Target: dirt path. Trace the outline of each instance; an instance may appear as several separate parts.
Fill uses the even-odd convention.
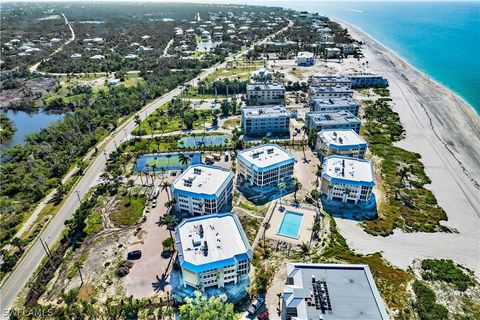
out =
[[[58,48],[50,54],[49,59],[56,54],[61,51],[64,47],[70,43],[75,40],[75,34],[73,29],[71,25],[66,16],[65,16],[63,12],[62,15],[65,21],[65,23],[69,28],[71,33],[71,37],[66,41]],[[36,71],[41,63],[41,61],[40,61],[29,67],[29,71],[33,73],[34,72],[45,74],[45,73]]]

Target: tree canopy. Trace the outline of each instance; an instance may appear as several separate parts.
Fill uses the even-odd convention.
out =
[[[181,306],[179,310],[181,320],[226,320],[239,319],[239,315],[234,312],[233,304],[227,303],[227,299],[226,295],[221,295],[217,297],[213,297],[208,298],[204,296],[199,291],[195,291],[195,298],[185,298],[185,304]]]

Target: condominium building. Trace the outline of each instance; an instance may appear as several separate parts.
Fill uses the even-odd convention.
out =
[[[241,151],[237,157],[239,165],[239,178],[251,184],[252,185],[262,187],[271,184],[277,184],[282,181],[291,178],[293,174],[294,165],[296,161],[294,156],[289,152],[275,144],[265,144],[263,145],[257,146]]]
[[[171,185],[171,190],[172,196],[175,201],[175,210],[178,212],[185,212],[194,215],[200,215],[221,212],[231,204],[233,185],[233,179],[234,175],[232,171],[221,167],[201,164],[189,166],[182,174],[179,175]]]
[[[335,59],[340,58],[341,54],[341,49],[337,48],[326,48],[325,51],[325,57],[328,59],[332,58]]]
[[[334,155],[324,158],[322,167],[321,190],[322,196],[329,200],[338,201],[344,203],[351,203],[356,204],[369,201],[371,199],[373,186],[375,185],[373,168],[368,160],[342,156]]]
[[[363,159],[367,149],[367,142],[354,131],[350,129],[325,129],[317,133],[316,147],[315,148],[321,160],[326,156],[335,155],[341,155],[350,157]]]
[[[329,99],[312,99],[311,111],[316,112],[328,113],[342,111],[350,111],[353,115],[357,116],[360,108],[360,104],[353,99],[348,97],[341,97],[343,98]]]
[[[274,83],[252,83],[247,85],[246,91],[247,93],[247,103],[250,105],[283,105],[285,97],[285,88],[282,84]]]
[[[350,112],[348,111],[341,111],[337,112],[328,113],[316,112],[308,112],[305,117],[306,127],[310,133],[315,127],[318,133],[319,132],[325,129],[351,129],[358,133],[359,133],[361,125],[361,121]]]
[[[299,52],[297,55],[297,65],[300,66],[311,66],[315,64],[315,58],[313,53],[309,52]]]
[[[202,290],[211,287],[222,288],[228,284],[236,284],[244,279],[247,279],[250,268],[250,261],[253,252],[238,217],[232,213],[221,213],[194,217],[184,220],[176,227],[175,234],[177,254],[182,274],[182,285]]]
[[[267,105],[265,106],[246,106],[242,108],[241,127],[245,135],[263,135],[261,136],[272,134],[288,134],[289,132],[290,116],[285,107],[280,105],[274,106]]]
[[[309,91],[310,103],[315,99],[333,99],[345,97],[353,97],[353,90],[347,87],[341,86],[310,86]]]
[[[373,73],[358,73],[354,74],[349,74],[343,75],[352,81],[352,88],[359,88],[380,87],[387,87],[388,85],[388,80],[384,78],[383,77]]]
[[[281,300],[281,320],[288,320],[300,319],[305,320],[315,319],[332,320],[344,320],[348,319],[363,320],[388,320],[389,318],[368,265],[287,263],[287,278]]]
[[[311,86],[324,87],[344,87],[350,89],[352,84],[352,81],[348,78],[344,76],[321,75],[314,75],[309,77],[309,85]]]
[[[264,68],[263,68],[259,70],[251,73],[250,78],[252,83],[261,82],[268,82],[272,80],[272,75],[269,71]]]

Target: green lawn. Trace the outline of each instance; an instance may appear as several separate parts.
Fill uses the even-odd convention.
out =
[[[140,126],[133,131],[133,135],[148,135],[183,130],[187,128],[183,120],[185,120],[178,115],[168,116],[169,103],[167,103],[157,110],[151,115],[141,122]],[[211,110],[193,110],[189,107],[185,112],[184,117],[189,116],[193,118],[193,130],[203,129],[204,123],[211,123],[212,121]]]
[[[115,225],[124,227],[131,226],[137,223],[142,215],[144,210],[146,201],[145,197],[141,196],[131,196],[130,198],[127,196],[117,196],[118,203],[114,211],[110,215],[111,220]]]

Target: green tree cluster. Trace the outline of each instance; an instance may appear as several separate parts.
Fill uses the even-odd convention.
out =
[[[226,295],[221,295],[217,297],[212,296],[208,298],[204,296],[197,290],[194,298],[186,298],[184,305],[180,306],[179,311],[180,319],[185,320],[230,320],[239,319],[240,317],[235,313],[233,304],[227,303],[227,299]]]

